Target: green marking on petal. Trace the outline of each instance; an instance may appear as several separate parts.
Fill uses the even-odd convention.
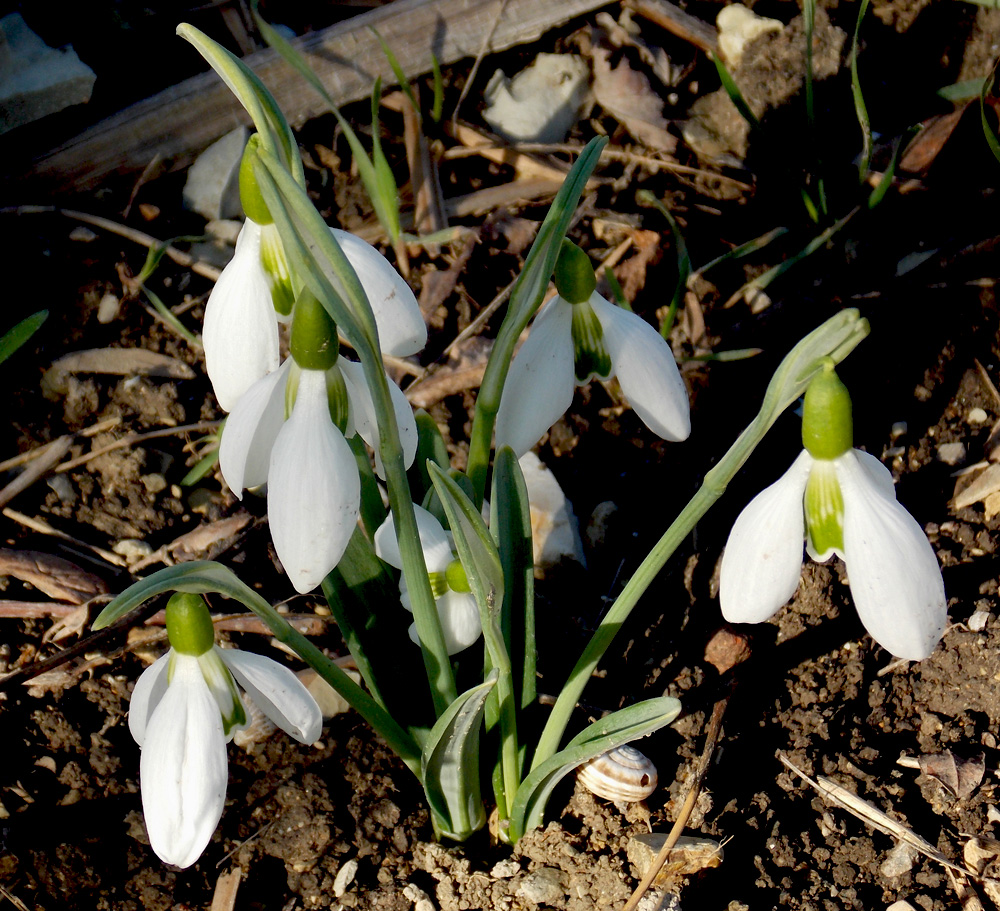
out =
[[[219,707],[225,735],[228,737],[234,728],[246,725],[247,719],[243,703],[233,676],[223,661],[217,649],[213,649],[199,657],[199,667],[212,695]]]
[[[346,430],[349,412],[349,397],[345,380],[339,366],[335,365],[326,372],[325,377],[329,412],[332,422],[343,434]]]
[[[841,490],[833,461],[817,459],[813,466],[806,486],[804,498],[804,510],[808,551],[811,557],[818,562],[826,562],[834,553],[843,556],[843,532],[844,504]]]
[[[184,655],[199,656],[213,649],[215,638],[212,620],[204,600],[200,595],[188,593],[176,593],[169,599],[165,611],[168,637],[173,650]]]
[[[582,385],[594,377],[605,379],[610,378],[612,371],[611,359],[604,342],[602,326],[588,300],[581,303],[572,304],[572,333],[574,348],[576,382]]]
[[[273,305],[277,313],[283,316],[289,315],[292,311],[295,298],[288,264],[277,228],[274,224],[266,224],[261,226],[261,264],[269,283]]]
[[[448,590],[449,586],[447,576],[447,572],[433,572],[428,573],[432,594],[435,600],[443,596]]]
[[[453,591],[461,593],[470,593],[471,587],[467,575],[460,561],[456,559],[451,562],[446,569],[445,573],[449,588]]]

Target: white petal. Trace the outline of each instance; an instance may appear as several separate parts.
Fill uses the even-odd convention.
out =
[[[836,461],[844,502],[844,549],[851,590],[859,616],[871,636],[896,657],[918,661],[932,653],[943,633],[948,618],[942,577],[936,556],[921,527],[895,499],[894,491],[887,495],[882,482],[875,480],[870,463],[857,451],[851,451]]]
[[[414,504],[414,511],[422,550],[428,572],[444,572],[454,559],[449,536],[435,516],[421,506]],[[402,559],[395,532],[393,514],[391,513],[375,533],[374,540],[376,554],[385,562],[398,569],[402,569]]]
[[[336,229],[330,229],[354,268],[371,304],[378,330],[380,346],[383,353],[399,356],[414,354],[423,348],[427,339],[427,328],[413,292],[406,282],[385,258],[371,245],[352,234]]]
[[[272,448],[275,440],[284,423],[285,411],[285,387],[292,360],[288,359],[280,368],[254,383],[239,400],[226,422],[219,450],[220,468],[228,486],[240,499],[244,489],[258,487],[266,482]]]
[[[754,623],[766,620],[793,596],[799,582],[803,558],[804,536],[803,496],[813,459],[804,451],[781,478],[754,498],[739,516],[730,534],[723,557],[720,574],[720,600],[723,615],[728,621]]]
[[[272,538],[280,560],[296,590],[303,594],[315,588],[340,560],[356,525],[360,504],[360,481],[354,455],[340,432],[332,423],[328,408],[325,376],[322,371],[302,370],[293,413],[283,426],[273,447],[268,475],[268,512]]]
[[[140,780],[146,825],[152,849],[164,862],[184,868],[195,862],[209,842],[222,814],[228,777],[226,752],[219,710],[204,681],[196,657],[175,654],[171,683],[149,722],[140,762]]]
[[[496,446],[510,445],[518,457],[529,451],[572,404],[575,385],[571,305],[557,297],[541,310],[537,316],[529,336],[511,363],[504,387],[496,422]]]
[[[322,715],[318,704],[299,679],[290,669],[264,656],[235,649],[220,649],[219,653],[240,684],[263,713],[291,736],[304,744],[314,743],[320,736],[322,728]]]
[[[254,382],[277,368],[279,361],[278,325],[267,279],[260,261],[261,227],[248,219],[237,238],[235,254],[220,276],[206,304],[203,331],[203,342],[207,370],[220,406],[226,411],[232,411],[239,399]]]
[[[385,478],[379,447],[379,426],[372,398],[364,376],[364,370],[360,364],[340,358],[338,362],[347,386],[350,403],[350,421],[348,429],[348,437],[352,429],[374,450],[376,471],[381,478]],[[418,437],[413,409],[401,390],[387,375],[390,396],[394,410],[406,467],[411,465],[416,453]]]
[[[467,648],[476,642],[482,634],[481,624],[478,609],[474,598],[471,594],[448,591],[436,603],[448,654],[452,655]],[[415,623],[408,628],[409,639],[419,645],[419,640]]]
[[[167,672],[170,655],[170,651],[158,659],[140,675],[133,689],[129,704],[128,721],[130,731],[137,744],[142,747],[149,717],[153,714],[167,689]]]
[[[639,316],[607,302],[595,292],[589,300],[602,326],[605,344],[622,391],[632,408],[649,429],[664,439],[677,442],[686,439],[690,433],[690,409],[687,391],[669,345],[659,332]]]

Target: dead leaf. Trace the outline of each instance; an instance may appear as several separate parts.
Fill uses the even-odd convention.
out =
[[[976,757],[966,760],[957,757],[950,750],[940,754],[929,755],[927,754],[917,757],[917,762],[921,772],[938,781],[961,800],[968,797],[979,787],[985,772],[984,753],[980,752]]]
[[[654,231],[635,229],[628,233],[637,252],[615,269],[615,275],[621,285],[626,300],[634,301],[639,292],[645,287],[646,276],[648,267],[659,256],[661,235]]]
[[[103,580],[64,558],[41,552],[0,548],[0,575],[9,575],[33,586],[50,597],[79,605],[108,590]]]
[[[81,658],[74,662],[63,665],[38,675],[24,682],[30,696],[38,699],[50,692],[58,696],[63,690],[75,685],[81,676],[97,667],[111,663],[111,658],[100,655],[90,659]]]
[[[42,643],[58,642],[71,636],[81,634],[87,625],[89,618],[89,605],[84,604],[57,620],[43,635]]]
[[[478,337],[469,339],[462,345],[457,353],[440,370],[407,389],[406,397],[414,407],[427,408],[448,396],[468,389],[477,388],[482,380],[491,347],[490,341]]]
[[[899,163],[899,169],[904,172],[922,174],[929,169],[951,135],[966,109],[967,105],[949,113],[931,118],[923,123],[921,131],[907,146]]]
[[[963,848],[963,858],[966,864],[976,875],[981,876],[989,865],[1000,856],[1000,844],[997,840],[983,836],[970,838]]]
[[[651,149],[671,153],[676,149],[677,139],[667,131],[669,123],[663,116],[663,101],[652,88],[648,79],[644,74],[634,70],[624,55],[614,67],[611,62],[612,49],[602,41],[595,41],[593,52],[593,86],[594,96],[604,109],[618,119],[635,138]]]

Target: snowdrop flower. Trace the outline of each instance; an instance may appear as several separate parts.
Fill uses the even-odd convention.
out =
[[[355,529],[360,507],[360,481],[355,457],[344,436],[357,433],[375,449],[377,467],[381,470],[378,427],[372,400],[360,366],[337,356],[335,329],[316,298],[304,295],[296,304],[292,333],[292,356],[281,368],[255,382],[241,398],[228,419],[220,448],[220,467],[228,486],[242,498],[242,490],[267,484],[269,524],[276,551],[295,589],[301,593],[312,591],[339,562]],[[407,465],[416,453],[417,433],[413,412],[401,391],[390,381],[389,385]],[[294,402],[286,419],[289,400]]]
[[[479,610],[464,570],[454,551],[451,536],[431,513],[415,504],[414,509],[421,546],[431,584],[448,654],[454,654],[467,648],[478,640],[482,632]],[[385,562],[398,569],[402,569],[403,563],[397,540],[393,518],[391,514],[374,534],[375,553]],[[404,608],[412,613],[412,606],[405,576],[400,576],[400,599]],[[420,644],[415,623],[409,626],[409,636],[413,642]]]
[[[723,615],[731,622],[760,622],[770,617],[794,595],[800,578],[803,538],[811,558],[823,562],[838,554],[847,566],[852,594],[861,620],[874,639],[895,656],[916,661],[928,656],[941,638],[947,619],[946,600],[938,561],[921,527],[897,501],[891,475],[876,458],[852,447],[851,399],[829,361],[809,386],[805,399],[802,430],[805,449],[782,478],[758,495],[739,516],[730,535],[721,565],[720,596]]]
[[[140,779],[144,814],[151,847],[164,862],[183,868],[194,864],[210,840],[223,813],[228,776],[226,745],[237,728],[246,726],[246,712],[236,681],[272,721],[301,743],[312,743],[320,736],[322,725],[321,709],[291,670],[263,656],[215,646],[212,622],[203,600],[198,595],[176,594],[168,602],[165,619],[172,648],[141,675],[133,690],[128,719],[130,731],[141,748]]]
[[[271,284],[262,262],[262,236],[265,229],[248,217],[238,236],[234,256],[223,270],[206,304],[203,337],[207,370],[220,406],[230,412],[252,383],[278,367],[279,359],[278,319],[273,302]],[[272,224],[268,229],[269,236],[275,230]]]
[[[519,457],[529,450],[571,405],[576,384],[586,384],[593,377],[618,379],[623,394],[647,427],[660,437],[672,441],[685,440],[691,431],[687,393],[669,345],[654,328],[635,314],[611,304],[594,291],[594,274],[587,255],[566,241],[556,269],[555,282],[559,294],[540,309],[529,336],[510,365],[496,421],[496,445],[509,445]]]

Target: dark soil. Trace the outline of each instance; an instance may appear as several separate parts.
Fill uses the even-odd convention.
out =
[[[1000,419],[995,192],[1000,167],[986,147],[975,102],[944,141],[926,145],[878,207],[868,212],[854,159],[860,145],[845,62],[858,6],[841,2],[818,12],[813,56],[830,61],[830,76],[817,84],[818,135],[809,141],[796,51],[803,29],[795,4],[773,0],[756,9],[793,27],[755,44],[736,75],[763,128],[724,136],[700,159],[681,139],[675,154],[682,174],[621,160],[603,163],[571,235],[599,262],[626,237],[634,241],[616,272],[637,312],[656,323],[677,282],[675,249],[663,217],[634,200],[640,187],[663,199],[680,223],[695,266],[779,225],[791,230],[764,250],[693,280],[672,340],[691,392],[693,433],[685,445],[661,443],[601,384],[587,387],[538,448],[581,516],[588,567],[560,565],[538,583],[540,693],[555,694],[611,598],[754,413],[775,364],[800,336],[843,307],[858,306],[873,332],[841,369],[855,400],[856,444],[881,458],[896,478],[898,497],[926,529],[942,564],[952,624],[930,659],[894,665],[856,619],[842,565],[806,566],[796,598],[768,624],[748,629],[750,659],[721,678],[705,651],[722,624],[716,597],[718,560],[735,517],[753,495],[784,472],[799,450],[799,419],[788,412],[644,597],[586,692],[578,721],[661,692],[680,698],[682,718],[641,745],[659,768],[661,787],[645,804],[619,808],[567,783],[552,797],[547,825],[510,849],[481,832],[464,845],[435,842],[419,784],[352,713],[332,718],[320,743],[301,748],[279,732],[231,753],[228,804],[218,832],[198,864],[180,873],[162,865],[148,847],[138,791],[138,749],[124,724],[132,684],[165,644],[156,624],[96,641],[40,677],[17,673],[0,692],[0,894],[19,908],[185,909],[189,908],[560,909],[621,908],[638,881],[625,853],[632,835],[669,829],[684,801],[712,706],[729,693],[723,733],[686,834],[725,843],[721,866],[674,879],[663,902],[709,908],[879,909],[901,899],[928,911],[959,906],[970,888],[988,909],[998,890],[976,878],[955,884],[946,868],[831,804],[780,762],[779,752],[812,777],[825,775],[920,836],[956,864],[970,839],[993,843],[1000,725],[1000,611],[996,563],[1000,503],[987,499],[956,509],[948,504],[997,450],[991,432]],[[1,367],[7,397],[0,452],[5,459],[73,433],[67,461],[127,437],[221,418],[199,353],[153,318],[129,285],[146,252],[129,241],[55,215],[6,215],[7,283],[4,325],[46,306],[52,314],[40,334]],[[237,501],[214,472],[186,488],[180,482],[206,448],[205,431],[141,438],[35,482],[5,509],[3,548],[64,557],[96,577],[84,618],[72,605],[11,575],[0,577],[0,672],[26,672],[83,636],[107,597],[162,564],[142,560],[203,523],[243,515],[242,527],[193,550],[169,550],[168,560],[220,558],[276,602],[289,591],[269,542],[262,500]],[[932,93],[944,84],[985,76],[998,52],[1000,12],[956,4],[877,0],[862,28],[861,77],[877,141],[873,163],[880,174],[889,166],[894,136],[953,107]],[[414,256],[413,284],[423,296],[432,336],[421,363],[429,365],[514,276],[547,202],[512,201],[489,215],[464,219],[477,243]],[[85,198],[52,200],[164,237],[203,232],[204,222],[180,208],[181,174],[143,184],[124,219],[134,183],[124,178]],[[317,204],[331,222],[356,231],[372,221],[369,205],[347,172],[350,151],[326,118],[305,125],[299,136]],[[64,353],[102,348],[144,348],[194,368],[194,380],[73,372],[54,388],[42,375]],[[643,41],[664,47],[679,78],[672,88],[655,83],[670,119],[686,119],[719,86],[714,67],[682,40],[643,22]],[[197,332],[211,283],[164,260],[150,286]],[[857,204],[863,207],[831,240],[768,288],[766,300],[726,302],[744,282],[786,259]],[[485,63],[462,112],[473,121],[483,81],[499,66],[512,74],[541,51],[577,49],[591,19]],[[457,383],[429,406],[462,466],[476,385]],[[982,782],[958,794],[901,758],[927,754],[985,761]],[[441,163],[446,197],[511,180],[510,168],[458,156]],[[606,131],[614,148],[649,157],[608,112],[596,107],[569,137],[575,144]],[[316,620],[316,641],[334,655],[344,647],[320,600],[304,596],[287,607]],[[816,193],[815,149],[820,149],[830,215],[818,228],[805,217],[799,188]],[[385,112],[385,143],[401,178],[406,174],[397,115]],[[243,880],[234,899],[212,898],[221,877],[237,867]],[[257,632],[219,634],[253,650],[278,652]],[[760,347],[752,359],[708,362],[693,355]],[[451,104],[469,74],[468,62],[446,74]],[[122,302],[109,323],[96,318],[107,294]],[[481,364],[482,344],[462,348],[462,364]],[[690,10],[710,22],[721,7],[701,2]],[[34,517],[69,538],[40,533]],[[368,124],[364,104],[347,112]]]

